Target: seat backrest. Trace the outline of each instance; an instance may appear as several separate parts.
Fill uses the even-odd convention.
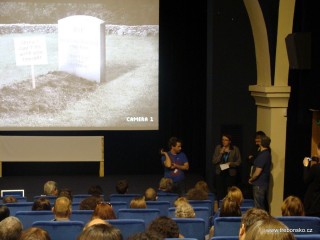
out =
[[[47,231],[48,231],[49,234],[51,238],[51,240],[60,240],[64,239],[67,240],[71,240],[76,239],[78,235],[82,232],[84,226],[84,222],[80,221],[37,221],[32,224],[33,227],[39,227]]]
[[[212,203],[214,203],[216,199],[216,197],[215,193],[209,192],[208,195],[209,201],[210,199]]]
[[[204,240],[205,238],[206,233],[205,230],[205,222],[203,219],[199,218],[172,218],[177,224],[178,225],[180,234],[187,238],[195,238],[199,240]]]
[[[136,197],[140,197],[142,195],[140,194],[135,194],[131,193],[133,194],[110,194],[109,199],[110,202],[117,202],[115,201],[125,202],[127,203],[127,207],[131,206],[130,205],[131,200]]]
[[[49,221],[54,219],[54,215],[52,211],[33,211],[29,210],[31,211],[20,211],[16,212],[15,216],[20,220],[23,225],[24,230],[25,229],[28,228],[32,226],[33,222],[38,221]]]
[[[275,218],[277,219],[283,223],[290,229],[294,230],[293,234],[297,235],[302,234],[320,234],[320,219],[319,217],[305,216],[281,216]]]
[[[320,240],[320,234],[298,234],[300,235],[295,235],[296,240]]]
[[[15,203],[6,203],[5,205],[9,208],[10,212],[11,217],[12,216],[16,216],[14,215],[19,211],[30,211],[32,208],[33,202],[17,202]]]
[[[146,228],[144,220],[140,219],[114,219],[106,221],[109,223],[120,230],[124,239],[126,239],[133,234],[145,231]]]
[[[170,207],[173,207],[174,205],[175,200],[180,196],[176,193],[171,193],[159,192],[157,193],[158,199],[156,200],[161,201],[169,201],[170,205]]]
[[[218,217],[214,219],[214,236],[238,236],[241,223],[241,217]]]
[[[189,200],[189,204],[190,202],[191,206],[196,207],[206,207],[209,209],[211,216],[213,213],[213,202],[212,204],[211,200]]]
[[[34,196],[33,199],[35,200],[39,198],[43,198],[43,197],[49,200],[51,205],[53,205],[54,204],[57,197],[58,196],[44,195],[37,195],[39,196]]]
[[[75,210],[79,210],[80,206],[80,202],[77,202],[73,201],[72,204],[72,210],[74,211]]]
[[[84,221],[82,222],[86,223],[91,219],[93,212],[93,210],[72,210],[71,217],[70,215],[70,220],[77,221]]]
[[[140,219],[144,220],[146,227],[148,227],[149,223],[152,221],[156,218],[160,216],[160,210],[156,209],[120,209],[118,212],[118,219]]]
[[[160,211],[160,215],[163,216],[168,216],[168,209],[170,206],[170,202],[168,201],[146,201],[147,207],[148,208],[155,209],[159,209]]]
[[[119,209],[127,209],[127,202],[117,201],[113,201],[109,203],[111,204],[114,211],[117,217]]]

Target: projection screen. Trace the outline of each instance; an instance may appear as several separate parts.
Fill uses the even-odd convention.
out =
[[[111,0],[89,1],[73,0],[61,1],[49,0],[45,1],[35,0],[31,1],[0,1],[0,130],[158,130],[158,82],[159,28],[159,0]]]

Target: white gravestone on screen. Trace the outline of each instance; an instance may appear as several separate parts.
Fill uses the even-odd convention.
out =
[[[67,72],[71,74],[91,81],[100,82],[104,81],[105,75],[105,22],[95,17],[78,15],[79,16],[73,16],[67,17],[58,21],[58,37],[59,59],[59,70]]]

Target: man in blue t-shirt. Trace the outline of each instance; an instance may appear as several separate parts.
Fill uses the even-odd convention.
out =
[[[183,196],[186,192],[185,177],[184,171],[189,169],[189,165],[187,157],[181,150],[182,148],[182,141],[175,137],[170,137],[168,145],[170,150],[167,152],[163,150],[161,150],[161,154],[163,155],[161,159],[161,161],[164,167],[164,177],[173,179],[173,191],[179,194],[179,196]]]
[[[268,195],[269,189],[269,184],[271,169],[271,152],[270,147],[271,139],[267,136],[261,136],[260,151],[254,161],[253,168],[253,172],[251,177],[248,182],[253,185],[253,195],[255,207],[263,209],[269,211]]]

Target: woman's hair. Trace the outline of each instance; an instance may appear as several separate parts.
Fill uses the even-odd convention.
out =
[[[171,192],[173,188],[173,180],[171,178],[167,178],[163,177],[164,178],[161,178],[159,185],[159,190],[161,190],[167,192]]]
[[[240,206],[237,201],[229,197],[225,197],[222,202],[222,204],[220,210],[220,217],[228,217],[237,216],[241,216],[242,214],[240,207]]]
[[[188,199],[185,197],[178,197],[174,202],[174,207],[176,207],[181,204],[186,203],[188,203]]]
[[[88,190],[88,194],[95,196],[101,197],[99,196],[103,195],[103,190],[101,186],[99,185],[92,185]]]
[[[190,188],[186,195],[186,196],[188,200],[207,200],[209,199],[208,194],[208,192],[204,191],[205,190],[194,188]]]
[[[175,217],[178,218],[194,218],[195,216],[195,212],[193,208],[190,204],[185,202],[186,203],[182,203],[177,206],[175,212]]]
[[[45,197],[41,197],[35,200],[34,201],[33,205],[32,206],[32,211],[37,211],[48,210],[52,210],[52,206],[51,205],[50,200]]]
[[[30,227],[23,231],[22,232],[21,236],[20,236],[19,240],[51,240],[51,239],[48,232],[45,230],[41,228],[35,227]]]
[[[16,198],[17,197],[11,196],[7,196],[3,197],[3,203],[13,203],[18,202]]]
[[[195,184],[195,188],[198,189],[202,190],[208,193],[210,192],[209,187],[207,183],[208,182],[206,182],[202,180],[200,181],[199,181]]]
[[[304,207],[302,202],[298,197],[294,196],[288,196],[283,202],[281,208],[282,216],[304,216],[305,214]]]
[[[131,200],[130,204],[130,208],[147,208],[146,202],[144,196],[140,196],[142,197],[136,197]]]
[[[244,240],[261,240],[259,239],[268,240],[295,240],[294,236],[290,231],[286,231],[285,228],[289,230],[287,226],[278,220],[272,217],[269,218],[260,220],[259,220],[254,223],[248,230],[245,235]]]
[[[119,229],[109,224],[96,224],[89,227],[82,231],[80,235],[78,236],[77,240],[103,240],[107,240],[105,239],[112,240],[121,240],[124,238],[123,237]]]
[[[103,200],[103,198],[102,197],[94,196],[90,196],[86,198],[81,201],[79,206],[79,210],[95,210],[96,207],[98,203],[102,202]]]
[[[177,224],[174,220],[169,217],[165,216],[160,216],[152,221],[149,226],[147,230],[150,231],[154,231],[162,235],[164,239],[165,238],[179,238],[179,228]]]
[[[239,205],[240,207],[242,204],[243,200],[243,196],[242,192],[238,187],[234,186],[233,186],[228,189],[227,197],[231,197],[230,198],[235,200]]]
[[[110,203],[104,202],[99,202],[96,206],[92,215],[92,218],[90,219],[94,219],[99,218],[104,220],[111,219],[116,219],[116,216],[114,211]]]
[[[120,194],[124,194],[128,192],[129,184],[127,180],[125,179],[121,179],[123,180],[120,180],[117,182],[115,188],[116,186],[116,192]]]

